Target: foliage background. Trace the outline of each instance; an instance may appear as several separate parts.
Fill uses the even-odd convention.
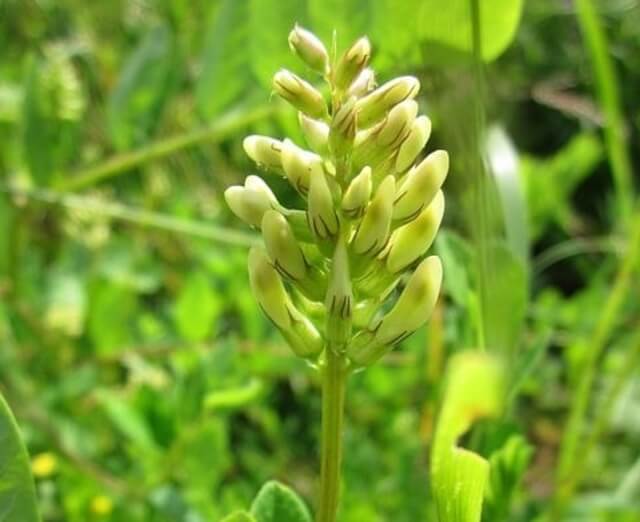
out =
[[[484,69],[469,67],[470,22],[463,2],[408,1],[252,0],[147,0],[98,2],[38,0],[0,0],[0,389],[16,413],[30,450],[43,517],[47,521],[212,521],[249,502],[264,481],[274,477],[290,484],[312,504],[315,488],[319,419],[319,384],[313,372],[293,357],[260,313],[247,288],[246,249],[256,236],[239,228],[220,198],[224,189],[253,171],[240,146],[246,133],[289,135],[301,144],[294,113],[269,96],[271,76],[282,65],[302,72],[286,46],[286,34],[297,21],[329,41],[335,28],[340,50],[364,32],[372,39],[380,82],[405,72],[419,76],[423,84],[421,103],[435,123],[430,146],[451,149],[454,164],[447,185],[447,224],[436,246],[445,263],[445,292],[433,321],[381,364],[355,376],[350,382],[342,521],[426,520],[430,513],[428,455],[444,363],[451,352],[476,346],[480,339],[507,359],[513,380],[509,415],[464,441],[488,454],[491,445],[519,433],[528,440],[532,456],[508,517],[489,520],[533,520],[545,510],[554,491],[559,449],[578,382],[604,328],[587,427],[603,422],[602,434],[583,455],[583,478],[566,520],[637,520],[639,509],[640,389],[638,382],[638,262],[628,236],[636,221],[620,224],[622,200],[635,195],[617,190],[592,56],[582,37],[574,3],[557,0],[481,2]],[[626,143],[633,163],[639,161],[640,7],[637,0],[595,2],[617,73]],[[479,107],[490,129],[486,152],[498,191],[485,191],[479,183],[484,168],[475,161],[471,113]],[[271,179],[281,200],[295,205],[294,193],[280,180]],[[610,305],[615,280],[619,304]],[[630,272],[620,281],[620,263]]]

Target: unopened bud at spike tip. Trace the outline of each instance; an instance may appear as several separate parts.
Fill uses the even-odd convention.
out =
[[[382,344],[395,344],[413,332],[423,324],[427,322],[437,301],[442,281],[442,265],[440,259],[436,256],[431,256],[424,260],[416,269],[409,279],[398,300],[391,310],[382,320],[376,331],[375,336],[376,341]]]
[[[431,121],[427,116],[423,115],[414,120],[410,133],[400,147],[396,161],[396,173],[402,173],[411,167],[419,153],[420,153],[428,141],[431,131]]]
[[[372,190],[372,172],[370,166],[365,166],[360,173],[352,180],[343,197],[341,206],[344,213],[349,218],[354,219],[362,216],[370,199]]]
[[[347,89],[367,65],[371,55],[371,45],[367,37],[361,37],[348,49],[340,59],[336,67],[334,79],[336,86],[341,89]]]
[[[406,100],[413,99],[419,93],[420,83],[416,78],[411,76],[406,76],[394,79],[384,84],[359,100],[357,105],[359,126],[363,128],[372,125],[381,119],[383,115],[396,105]]]
[[[406,221],[414,218],[429,204],[444,182],[449,168],[449,156],[445,150],[437,150],[429,155],[413,169],[409,172],[401,184],[395,198],[393,216],[394,220]]]
[[[264,213],[270,209],[279,207],[278,201],[266,183],[260,178],[256,176],[248,176],[244,186],[233,186],[228,188],[225,192],[225,199],[232,212],[245,222],[251,226],[260,227]]]
[[[291,324],[291,320],[288,308],[288,303],[289,299],[283,284],[281,277],[273,266],[265,250],[260,247],[253,247],[249,253],[249,274],[252,291],[266,315],[272,320],[275,325],[281,329],[286,330],[290,328]]]
[[[282,143],[278,140],[266,136],[256,135],[249,135],[243,141],[243,147],[247,155],[260,166],[265,168],[276,169],[281,168],[281,151]]]
[[[324,99],[321,93],[310,84],[290,71],[283,69],[276,73],[273,80],[273,86],[278,95],[289,102],[297,109],[314,118],[319,118],[324,117],[327,113],[327,107]]]
[[[405,225],[399,228],[394,232],[390,241],[390,248],[386,263],[387,269],[392,273],[398,273],[413,263],[429,249],[434,240],[441,223],[444,212],[445,202],[443,193],[439,191],[429,206],[419,214],[417,218]]]
[[[372,69],[365,67],[351,85],[346,93],[350,97],[360,98],[367,94],[375,88],[375,75]]]
[[[299,121],[302,132],[309,147],[315,152],[319,154],[324,154],[328,151],[329,125],[324,122],[310,118],[303,113],[299,111]]]
[[[310,67],[321,74],[326,74],[328,66],[328,53],[323,43],[312,33],[296,24],[293,30],[290,32],[288,40],[290,48]]]
[[[322,165],[314,168],[311,174],[310,186],[308,198],[308,215],[310,228],[318,240],[325,240],[336,235],[338,231],[338,221],[331,193]]]
[[[372,201],[366,210],[363,218],[353,240],[353,248],[356,254],[374,257],[381,252],[386,245],[389,237],[392,212],[393,199],[393,195],[395,191],[395,181],[393,176],[389,175],[382,182],[378,188]]]
[[[261,226],[265,244],[267,251],[277,270],[288,278],[294,281],[303,279],[306,275],[307,271],[306,263],[301,249],[296,240],[289,224],[283,215],[274,210],[268,210],[264,215]]]

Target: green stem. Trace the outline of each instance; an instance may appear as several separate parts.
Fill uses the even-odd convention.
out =
[[[253,246],[259,242],[259,237],[252,233],[226,228],[210,223],[179,218],[160,213],[148,211],[116,203],[106,202],[94,197],[82,196],[61,193],[44,189],[34,190],[23,189],[11,186],[0,185],[0,191],[34,201],[69,209],[78,210],[91,214],[105,216],[137,225],[191,236],[226,244],[247,247]]]
[[[616,276],[612,289],[602,309],[599,321],[589,343],[585,348],[586,358],[582,366],[579,380],[572,404],[566,429],[560,452],[558,474],[558,485],[551,514],[551,520],[560,520],[565,507],[571,499],[573,492],[568,485],[571,471],[575,468],[576,459],[578,455],[579,443],[583,435],[585,422],[593,386],[598,370],[598,362],[606,346],[607,341],[616,324],[629,289],[631,284],[632,275],[640,263],[640,212],[634,216],[632,221],[635,225],[625,256]]]
[[[589,53],[596,82],[600,106],[604,114],[604,129],[606,146],[613,177],[619,213],[625,223],[631,217],[633,202],[633,175],[630,157],[625,136],[624,121],[615,69],[609,50],[606,36],[592,0],[576,0],[575,5],[578,22]]]
[[[347,374],[344,356],[337,354],[328,346],[326,352],[326,363],[323,369],[321,465],[320,494],[317,518],[317,522],[335,522],[337,518],[337,512],[339,500],[342,451],[342,438],[344,411],[344,404]]]
[[[116,155],[102,163],[63,178],[56,188],[61,191],[73,191],[83,189],[105,180],[122,174],[137,166],[156,160],[174,153],[182,149],[208,142],[215,142],[220,141],[234,134],[239,130],[254,122],[258,121],[278,110],[279,105],[273,104],[254,108],[250,110],[242,109],[234,110],[224,115],[209,126],[176,136],[170,137],[143,147],[137,150]]]

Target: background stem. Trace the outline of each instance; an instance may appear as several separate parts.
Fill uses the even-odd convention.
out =
[[[335,353],[329,346],[326,350],[326,362],[323,375],[322,406],[321,477],[317,522],[335,522],[337,518],[337,512],[340,488],[340,476],[342,452],[342,433],[344,413],[344,402],[347,372],[344,357]]]

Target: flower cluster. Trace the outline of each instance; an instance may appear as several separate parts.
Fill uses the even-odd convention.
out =
[[[428,320],[437,300],[442,280],[442,267],[438,256],[424,257],[433,242],[443,216],[444,198],[441,188],[449,169],[448,153],[439,149],[416,163],[431,133],[431,123],[427,116],[418,115],[419,80],[409,76],[397,78],[376,88],[373,71],[368,66],[372,47],[366,37],[360,38],[338,59],[331,60],[323,43],[307,30],[296,26],[289,36],[290,48],[329,86],[325,93],[287,69],[274,74],[273,90],[299,111],[299,121],[309,151],[288,139],[281,140],[253,134],[244,140],[245,152],[260,168],[286,177],[305,203],[306,211],[284,208],[264,181],[258,176],[248,176],[243,186],[231,186],[224,195],[231,210],[246,223],[261,230],[265,247],[254,247],[249,253],[249,271],[252,290],[265,314],[275,323],[297,355],[316,361],[326,349],[347,358],[353,367],[369,366]]]

